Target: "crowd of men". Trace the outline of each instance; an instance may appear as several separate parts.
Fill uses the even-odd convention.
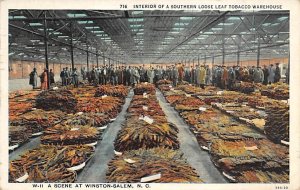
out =
[[[60,74],[61,81],[63,86],[72,84],[77,88],[79,84],[79,77],[82,77],[82,81],[87,81],[94,86],[108,84],[117,85],[124,84],[122,85],[133,86],[141,82],[155,83],[162,79],[166,79],[172,81],[173,85],[174,86],[185,81],[196,86],[203,88],[208,85],[211,85],[219,87],[223,89],[232,89],[237,82],[243,81],[248,82],[261,83],[265,85],[273,83],[279,82],[281,78],[281,73],[278,62],[275,67],[272,63],[268,67],[264,65],[263,68],[252,66],[231,66],[213,65],[212,69],[208,65],[202,64],[203,65],[197,64],[194,66],[189,66],[181,63],[177,64],[164,66],[159,65],[147,67],[143,66],[130,66],[126,67],[124,66],[114,67],[114,65],[106,65],[99,67],[94,67],[89,71],[83,66],[79,74],[76,68],[72,69],[67,67],[62,70]],[[35,89],[36,83],[37,74],[35,69],[30,75],[30,82]],[[47,83],[45,77],[46,69],[41,76],[42,87],[44,88]],[[54,75],[51,69],[50,76],[51,83],[54,83]],[[287,73],[286,80],[287,84],[289,78]]]
[[[76,87],[78,87],[79,83],[79,73],[77,72],[77,68],[74,68],[73,72],[71,67],[69,70],[67,66],[65,69],[64,67],[60,74],[61,81],[63,86],[66,86],[72,84]]]
[[[279,63],[276,63],[276,64],[275,68],[273,64],[271,64],[267,67],[265,64],[262,69],[260,66],[256,67],[254,66],[250,67],[243,66],[245,67],[235,66],[228,67],[217,65],[219,66],[214,66],[212,69],[212,84],[219,87],[223,89],[228,88],[228,89],[232,89],[236,83],[237,82],[241,81],[248,82],[260,83],[265,85],[279,82],[281,78],[281,71],[279,67]],[[288,84],[288,76],[286,76],[286,81]]]

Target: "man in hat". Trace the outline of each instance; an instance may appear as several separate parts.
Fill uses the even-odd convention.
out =
[[[55,83],[54,74],[52,69],[50,69],[49,75],[50,81],[50,85]]]
[[[221,84],[221,88],[223,89],[227,88],[228,82],[228,70],[227,69],[223,64],[222,69],[222,74],[221,79],[222,83]]]
[[[232,90],[235,84],[236,79],[235,66],[231,67],[230,67],[228,71],[228,89],[231,90]]]
[[[205,82],[206,72],[206,67],[205,69],[204,65],[201,65],[200,69],[199,70],[199,83],[201,88],[204,89]]]
[[[271,64],[268,69],[269,74],[268,78],[268,82],[269,84],[274,83],[275,71],[274,66],[273,68],[273,64]]]
[[[206,71],[205,84],[208,85],[211,83],[211,70],[207,64],[205,67]]]
[[[255,70],[254,68],[253,76],[253,79],[255,83],[263,83],[264,79],[264,75],[262,70],[261,67],[258,66]]]
[[[178,74],[179,82],[182,82],[183,81],[184,69],[181,63],[179,63],[178,66]]]
[[[266,85],[268,84],[268,79],[269,73],[268,69],[266,65],[264,65],[263,71],[264,77],[263,84]]]
[[[30,76],[29,84],[33,86],[33,88],[34,90],[37,86],[37,81],[38,75],[35,67],[32,72],[31,72],[29,76]]]
[[[177,65],[176,63],[174,67],[173,65],[172,72],[172,76],[173,86],[177,86],[179,74],[178,73]]]
[[[74,85],[74,87],[78,87],[79,83],[78,76],[79,75],[76,68],[74,68],[72,75],[73,80],[72,78]]]
[[[275,73],[274,78],[274,83],[275,83],[279,82],[281,78],[281,74],[279,66],[279,63],[276,63]]]
[[[45,69],[44,68],[44,72],[40,75],[41,83],[41,89],[43,90],[47,90],[48,88],[48,78],[47,71],[49,70]]]

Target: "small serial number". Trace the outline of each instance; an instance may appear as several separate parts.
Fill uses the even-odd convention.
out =
[[[276,186],[275,189],[278,190],[284,190],[288,189],[288,186]]]

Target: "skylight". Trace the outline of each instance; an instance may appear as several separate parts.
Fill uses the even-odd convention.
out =
[[[21,16],[15,15],[17,16],[9,16],[9,19],[22,19],[27,18],[25,16]]]
[[[108,37],[108,34],[97,34],[96,36]]]
[[[42,24],[40,23],[29,23],[30,26],[42,26]]]
[[[196,17],[180,17],[180,20],[189,20],[189,21],[194,19]]]
[[[242,19],[244,19],[244,17],[232,16],[234,17],[230,17],[226,20],[230,20],[234,21]]]
[[[143,14],[143,11],[132,11],[132,15],[136,15]]]
[[[182,28],[178,27],[180,28],[175,27],[173,28],[172,29],[172,30],[177,31],[181,31],[185,29],[186,28]]]
[[[221,28],[211,28],[211,30],[216,31],[224,30]]]
[[[270,23],[266,23],[262,24],[262,26],[270,26],[272,24]]]
[[[234,24],[235,23],[220,23],[217,25],[222,26],[224,25],[225,26],[230,26]]]
[[[98,26],[89,26],[84,28],[88,29],[100,29],[100,27]]]
[[[53,32],[54,36],[55,35],[63,34],[61,32]]]
[[[128,21],[131,22],[143,22],[144,20],[144,18],[129,18]]]
[[[80,24],[93,24],[95,22],[91,21],[77,21],[79,25]]]
[[[172,31],[168,33],[172,34],[177,34],[181,32],[178,31]]]
[[[140,31],[141,32],[145,30],[143,29],[132,29],[133,32],[139,32]]]
[[[279,17],[278,20],[281,21],[285,20],[289,17],[285,16],[282,16],[284,17]]]
[[[276,26],[280,24],[278,23],[273,23],[272,26]]]
[[[138,28],[144,26],[139,24],[137,25],[130,25],[130,28]]]
[[[70,13],[66,15],[69,17],[74,17],[72,18],[77,17],[85,17],[88,15],[81,13],[76,13],[74,14]]]
[[[186,23],[181,23],[183,22],[179,23],[175,23],[174,26],[184,26],[188,24]]]
[[[92,33],[100,33],[100,34],[105,32],[103,31],[94,31],[96,30],[92,31]]]

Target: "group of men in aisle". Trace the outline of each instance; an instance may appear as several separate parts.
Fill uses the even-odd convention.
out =
[[[143,82],[155,83],[163,78],[172,81],[174,87],[178,85],[176,84],[186,81],[202,88],[208,85],[212,85],[217,86],[223,89],[232,89],[236,83],[240,81],[268,84],[279,82],[281,75],[279,64],[266,66],[262,68],[253,66],[251,67],[215,65],[211,68],[207,65],[203,64],[197,64],[194,66],[189,66],[180,63],[178,64],[164,66],[156,65],[155,67],[151,66],[147,68],[144,66],[130,66],[126,67],[124,66],[114,67],[114,65],[106,65],[99,67],[94,67],[89,71],[84,67],[81,68],[81,72],[79,73],[76,68],[72,69],[67,67],[62,70],[60,74],[61,81],[63,86],[72,84],[78,88],[79,80],[80,75],[83,81],[87,80],[91,84],[96,86],[105,84],[134,86],[136,84]],[[46,68],[40,76],[42,89],[47,89],[48,81]],[[35,68],[30,74],[30,83],[35,89],[37,86],[37,73]],[[54,74],[51,69],[49,73],[50,79],[50,84],[54,83]],[[288,83],[288,74],[285,81]]]
[[[74,68],[73,72],[71,67],[69,70],[67,66],[66,68],[63,68],[63,69],[60,74],[60,75],[62,86],[65,86],[73,84],[76,87],[78,87],[79,83],[79,74],[77,70],[77,68]]]
[[[35,67],[32,72],[29,75],[29,84],[33,86],[33,89],[37,89],[38,87],[38,76],[40,79],[41,85],[41,89],[44,90],[48,89],[48,77],[47,73],[48,71],[46,68],[39,76]],[[50,85],[55,83],[54,74],[52,69],[50,69],[49,75],[50,81]]]

